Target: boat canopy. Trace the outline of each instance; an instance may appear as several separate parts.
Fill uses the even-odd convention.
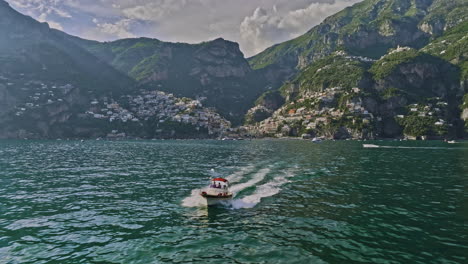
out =
[[[229,181],[223,178],[215,178],[211,181],[219,181],[223,182],[227,182]]]

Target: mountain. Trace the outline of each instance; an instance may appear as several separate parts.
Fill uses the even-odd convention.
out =
[[[286,81],[279,90],[268,92],[268,105],[259,99],[256,106],[248,111],[246,118],[250,133],[261,135],[298,135],[306,133],[336,138],[410,137],[461,137],[463,124],[468,118],[468,96],[462,97],[468,92],[466,67],[468,50],[466,43],[468,10],[468,2],[455,0],[414,1],[406,0],[391,0],[387,1],[365,0],[328,18],[321,24],[298,38],[272,47],[248,60],[254,68],[285,79],[279,81]],[[286,103],[278,104],[282,100]]]
[[[262,75],[257,72],[253,71],[236,43],[220,39],[198,44],[170,43],[148,38],[128,39],[102,43],[75,38],[75,42],[96,56],[132,78],[142,85],[174,94],[183,97],[198,98],[208,106],[214,107],[225,117],[236,123],[240,123],[245,113],[261,93],[265,91],[267,84]]]
[[[0,63],[0,138],[24,138],[115,137],[125,135],[135,137],[200,137],[215,136],[230,127],[230,123],[213,110],[205,107],[199,101],[187,98],[180,98],[139,85],[137,81],[123,73],[121,68],[117,69],[77,44],[76,38],[51,28],[45,23],[40,23],[30,17],[18,13],[4,1],[0,1]],[[250,67],[245,63],[246,72]]]
[[[440,36],[443,32],[465,20],[468,16],[466,12],[467,2],[463,0],[365,0],[329,17],[305,34],[295,39],[276,45],[249,59],[253,69],[260,69],[278,71],[287,77],[318,59],[326,56],[337,50],[344,50],[350,54],[364,56],[376,59],[382,56],[391,48],[398,46],[407,46],[418,49],[426,45],[430,39]]]
[[[123,75],[71,41],[63,37],[61,33],[51,28],[45,23],[40,23],[15,11],[5,1],[0,1],[0,31],[2,36],[0,40],[0,61],[2,65],[0,69],[0,119],[2,123],[1,133],[3,138],[17,135],[19,130],[26,127],[40,134],[47,134],[64,121],[72,117],[72,109],[81,109],[90,92],[97,95],[112,93],[118,95],[132,89],[136,85],[133,80]],[[32,109],[37,105],[46,105],[46,107],[37,108],[32,112],[34,117],[30,116],[13,114],[20,105],[27,102]]]
[[[70,82],[77,85],[85,85],[94,90],[106,91],[112,87],[112,91],[124,91],[130,89],[134,82],[129,78],[121,74],[113,68],[102,62],[97,58],[64,37],[59,31],[49,28],[48,23],[40,23],[15,11],[5,1],[0,1],[0,30],[2,34],[0,41],[0,53],[2,64],[1,70],[3,74],[7,74],[14,75],[19,73],[32,78],[40,78],[44,80],[48,80]]]

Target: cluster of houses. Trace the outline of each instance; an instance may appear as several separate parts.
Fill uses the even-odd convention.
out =
[[[389,55],[400,52],[412,50],[411,49],[410,47],[406,47],[402,46],[404,47],[398,45],[396,49],[394,49],[387,53],[389,54],[386,55]]]
[[[342,119],[346,115],[351,115],[356,118],[361,118],[363,123],[370,123],[374,118],[373,114],[366,110],[362,104],[362,100],[357,96],[360,92],[360,88],[354,88],[350,91],[346,91],[342,88],[337,87],[325,89],[324,91],[308,94],[294,102],[288,103],[273,113],[271,117],[261,122],[244,128],[252,134],[259,136],[274,136],[279,137],[291,135],[294,128],[300,126],[308,131],[317,129],[320,124],[327,124],[334,120]],[[340,95],[350,95],[350,98],[344,107],[339,107],[337,101]],[[296,132],[296,136],[300,136]]]
[[[344,51],[338,51],[334,54],[345,57],[346,59],[355,60],[359,60],[359,61],[371,63],[377,61],[374,59],[362,56],[357,56],[349,55]]]
[[[70,84],[65,84],[49,83],[37,80],[32,81],[30,80],[23,80],[25,76],[24,74],[20,74],[13,80],[0,74],[0,83],[8,87],[14,88],[18,93],[22,93],[26,95],[24,100],[17,105],[13,114],[16,116],[23,116],[28,110],[35,109],[58,102],[63,102],[65,95],[75,88]]]
[[[446,116],[446,109],[449,103],[442,101],[440,97],[436,97],[428,101],[430,102],[416,104],[412,104],[408,106],[408,116],[431,117],[435,120],[433,126],[451,126],[451,124],[448,124],[447,120],[445,120]],[[406,115],[397,115],[397,118],[402,119],[406,118]]]
[[[90,103],[90,109],[85,113],[90,117],[98,119],[104,119],[110,122],[136,122],[140,123],[147,122],[157,122],[161,124],[170,121],[192,125],[198,129],[207,128],[209,135],[217,135],[222,134],[231,127],[230,122],[223,118],[213,109],[204,107],[200,101],[187,98],[178,98],[173,95],[159,91],[153,91],[141,90],[138,95],[129,95],[123,96],[119,102],[105,97],[98,99],[93,99]]]

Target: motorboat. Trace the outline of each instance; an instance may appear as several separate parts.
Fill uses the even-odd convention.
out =
[[[366,148],[379,148],[380,146],[373,144],[363,144],[363,147]]]
[[[447,141],[447,143],[452,144],[458,143],[454,140],[450,140],[452,141]]]
[[[232,199],[233,195],[233,194],[229,189],[229,181],[223,178],[216,178],[212,179],[210,185],[206,188],[201,190],[201,191],[200,195],[204,198],[206,199],[207,206],[212,206]]]
[[[317,137],[316,137],[312,139],[312,142],[315,143],[321,143],[322,141],[322,139]]]

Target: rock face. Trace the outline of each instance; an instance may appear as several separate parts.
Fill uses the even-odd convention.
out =
[[[468,108],[467,108],[463,110],[461,117],[464,121],[467,121],[468,119]]]
[[[447,97],[450,95],[459,97],[463,96],[463,90],[460,85],[460,69],[450,63],[439,58],[424,54],[420,54],[419,57],[415,57],[405,63],[395,65],[394,69],[381,79],[377,79],[375,85],[375,89],[381,92],[390,87],[394,87],[408,92],[417,97]],[[385,58],[375,63],[386,64]],[[374,68],[379,67],[376,64]]]
[[[199,75],[205,73],[209,76],[215,78],[244,78],[252,71],[247,61],[243,59],[244,55],[241,52],[237,43],[226,41],[222,39],[217,39],[204,45],[195,51],[194,56],[195,60],[193,70],[191,71],[192,75]]]

